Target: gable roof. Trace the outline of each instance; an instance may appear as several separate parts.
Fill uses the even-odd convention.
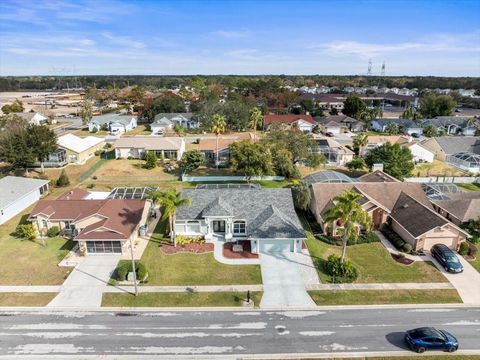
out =
[[[20,177],[11,176],[7,176],[0,179],[0,209],[4,209],[11,204],[34,191],[49,183],[48,180],[35,179]]]
[[[129,125],[132,120],[136,118],[136,116],[130,115],[125,115],[114,113],[108,113],[110,114],[106,114],[92,117],[93,118],[89,122],[101,125],[111,123],[116,123],[124,125]]]
[[[355,124],[359,122],[359,121],[355,119],[345,115],[328,115],[330,116],[316,117],[314,118],[316,122],[322,125],[325,124],[332,122],[346,126],[346,124]]]
[[[434,137],[435,140],[445,153],[445,154],[450,155],[461,152],[470,152],[476,154],[480,154],[480,137],[476,137],[446,136],[441,137]]]
[[[298,115],[294,114],[280,115],[276,115],[270,114],[268,115],[264,115],[264,122],[268,125],[274,123],[279,123],[290,124],[299,120],[303,120],[313,125],[315,125],[315,121],[314,121],[312,116],[310,115]]]
[[[279,189],[188,189],[182,190],[182,197],[192,199],[192,205],[180,207],[177,211],[177,220],[198,220],[208,216],[233,216],[233,220],[246,220],[247,235],[253,238],[281,238],[304,239],[305,233],[295,212],[291,190],[284,188]],[[222,208],[227,211],[222,214]]]
[[[84,138],[71,134],[65,134],[67,135],[60,136],[57,141],[57,144],[62,147],[74,151],[72,152],[80,153],[100,144],[106,140],[104,138],[92,136],[88,136]]]
[[[21,117],[25,120],[30,122],[36,115],[42,116],[40,117],[45,120],[49,118],[38,112],[18,112],[13,114]]]
[[[191,120],[193,116],[193,113],[189,112],[187,113],[159,113],[155,115],[154,119],[153,124],[157,124],[161,119],[166,119],[170,121],[171,120],[176,117],[180,116],[186,119],[187,120]]]
[[[476,192],[467,193],[465,192],[459,192],[457,193],[448,194],[449,199],[443,200],[438,200],[434,201],[434,204],[440,207],[462,222],[466,222],[472,219],[478,219],[480,216],[480,193]]]
[[[395,143],[401,144],[399,145],[405,144],[410,142],[410,137],[405,135],[370,135],[366,138],[368,139],[368,144],[380,144],[378,145],[384,144],[388,142],[392,144],[397,144]]]
[[[372,182],[400,182],[399,180],[388,174],[380,170],[376,170],[376,171],[365,174],[359,177],[357,181],[367,183]]]
[[[185,140],[179,137],[170,137],[148,136],[132,136],[130,137],[122,137],[116,140],[114,144],[114,148],[138,148],[148,150],[180,150]]]
[[[83,199],[88,196],[91,193],[87,191],[80,188],[75,188],[73,189],[68,191],[64,193],[57,198],[57,200],[79,200]]]

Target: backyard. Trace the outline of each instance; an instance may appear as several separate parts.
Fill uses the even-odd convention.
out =
[[[457,186],[464,190],[476,192],[480,192],[480,184],[478,183],[471,183],[467,184],[457,184]]]
[[[435,159],[432,163],[428,163],[416,165],[412,173],[413,176],[421,176],[419,177],[428,176],[465,176],[465,172],[462,171],[444,162]]]

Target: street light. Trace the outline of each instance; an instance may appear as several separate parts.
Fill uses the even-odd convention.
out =
[[[133,245],[131,237],[130,240],[130,248],[132,265],[132,269],[134,277],[134,285],[135,291],[134,295],[137,296],[138,296],[137,279],[135,265],[133,250]]]

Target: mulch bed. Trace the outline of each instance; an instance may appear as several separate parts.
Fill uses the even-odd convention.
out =
[[[243,246],[243,251],[241,252],[233,252],[233,247],[236,243],[237,242],[226,243],[224,244],[223,251],[223,255],[225,258],[236,259],[257,259],[259,254],[255,254],[251,252],[251,246],[250,241],[242,240],[237,243]]]
[[[400,256],[397,254],[391,254],[391,257],[397,262],[405,265],[409,265],[413,263],[415,261],[402,256]]]
[[[162,245],[160,248],[162,252],[168,255],[180,253],[195,253],[197,254],[213,252],[214,248],[214,244],[210,243],[189,243],[191,244],[179,245],[176,247],[172,245]]]

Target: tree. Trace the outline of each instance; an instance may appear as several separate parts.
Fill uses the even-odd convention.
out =
[[[150,169],[156,168],[157,164],[157,158],[155,152],[151,151],[148,151],[146,154],[146,159],[145,157],[146,162],[143,168]]]
[[[401,118],[411,120],[417,120],[419,116],[419,115],[415,109],[411,104],[402,114]]]
[[[176,125],[175,123],[174,129],[175,133],[180,137],[185,136],[186,131],[185,127],[178,123]]]
[[[439,116],[450,116],[452,113],[456,105],[456,103],[452,97],[447,95],[437,95],[433,93],[428,93],[420,98],[420,102],[418,111],[423,117],[428,118],[433,118]]]
[[[40,161],[41,165],[41,170],[43,174],[44,169],[43,162],[47,159],[48,155],[57,149],[57,137],[54,131],[50,129],[46,126],[39,126],[31,124],[33,125],[28,125],[26,131],[28,135],[28,143],[29,143],[33,153],[38,160]]]
[[[356,117],[363,111],[367,108],[367,106],[365,102],[359,97],[355,95],[350,95],[345,99],[344,104],[344,106],[342,112],[344,115],[352,117]]]
[[[230,160],[232,168],[236,171],[244,174],[248,183],[249,183],[252,176],[273,175],[272,162],[272,158],[270,152],[264,148],[261,144],[253,143],[245,139],[244,141],[236,142],[230,145]]]
[[[28,166],[32,165],[35,161],[36,157],[34,152],[30,145],[28,133],[26,132],[25,128],[14,126],[16,127],[5,129],[0,133],[0,160],[11,164],[15,168],[23,168],[27,171]]]
[[[399,127],[396,123],[392,122],[391,122],[389,123],[388,123],[385,129],[385,132],[391,135],[396,135],[400,133],[400,129]]]
[[[409,148],[400,146],[399,144],[392,144],[388,142],[380,146],[369,151],[365,158],[366,164],[371,168],[373,165],[378,163],[383,164],[384,172],[398,179],[402,180],[406,177],[410,176],[414,166],[412,153]]]
[[[254,137],[253,141],[256,142],[256,134],[258,126],[258,124],[262,124],[263,118],[263,116],[261,110],[257,107],[255,107],[250,110],[250,122],[249,126],[253,129],[254,133]]]
[[[173,188],[165,192],[161,192],[157,190],[150,192],[149,197],[154,204],[159,204],[162,208],[162,219],[164,220],[169,219],[169,226],[170,238],[176,247],[176,236],[175,232],[176,212],[179,207],[183,206],[187,206],[191,205],[191,199],[187,198],[182,198],[182,194],[177,189]]]
[[[438,134],[438,129],[432,124],[428,124],[430,125],[426,125],[423,129],[423,132],[424,136],[429,137],[436,137]]]
[[[202,165],[204,164],[205,160],[204,154],[202,153],[198,150],[190,150],[185,152],[184,153],[180,161],[179,166],[186,172],[190,172],[196,169]]]
[[[64,187],[69,185],[70,183],[70,181],[65,171],[65,169],[62,169],[62,170],[59,177],[56,182],[56,186],[60,187]]]
[[[145,91],[142,87],[138,86],[137,86],[133,88],[132,88],[130,92],[129,96],[134,102],[138,103],[142,103],[145,96]]]
[[[215,114],[212,119],[211,130],[216,136],[216,145],[215,160],[215,164],[217,171],[218,169],[219,162],[218,161],[219,153],[218,147],[219,135],[225,131],[226,125],[225,118],[219,114]]]
[[[362,156],[363,154],[363,150],[368,144],[368,135],[365,133],[360,133],[356,135],[353,140],[353,146],[354,150],[357,154],[358,155]]]
[[[365,168],[366,166],[365,160],[359,157],[354,157],[353,160],[347,163],[346,166],[349,170],[360,170]]]
[[[338,111],[334,106],[329,112],[329,114],[333,116],[338,115]]]
[[[87,125],[92,118],[93,114],[93,106],[91,101],[86,99],[82,102],[82,103],[79,115],[81,117],[83,125]]]
[[[367,212],[360,206],[360,200],[365,196],[353,191],[346,191],[342,194],[337,196],[333,199],[334,205],[328,209],[324,217],[325,221],[333,223],[333,226],[341,227],[341,229],[336,229],[341,233],[342,239],[342,252],[340,260],[341,264],[345,261],[346,247],[349,240],[354,240],[358,238],[359,234],[358,225],[370,230],[371,226],[371,220]]]
[[[300,174],[297,167],[293,164],[291,152],[287,149],[273,147],[271,150],[272,156],[272,164],[276,175],[283,176],[290,179],[293,178],[299,178]]]
[[[145,115],[148,119],[153,120],[156,115],[160,113],[182,113],[186,111],[185,102],[181,97],[169,92],[162,95],[154,100],[152,104],[145,110]]]
[[[6,104],[1,108],[3,113],[7,115],[11,113],[20,113],[24,111],[24,107],[22,101],[21,101],[17,99],[11,104]]]
[[[296,207],[302,210],[306,210],[309,206],[311,199],[311,193],[308,185],[302,181],[300,181],[292,187],[292,193],[295,207]]]
[[[467,222],[468,223],[461,225],[462,229],[466,230],[471,236],[469,239],[469,241],[475,244],[479,243],[480,241],[480,218],[476,219],[472,219]]]

